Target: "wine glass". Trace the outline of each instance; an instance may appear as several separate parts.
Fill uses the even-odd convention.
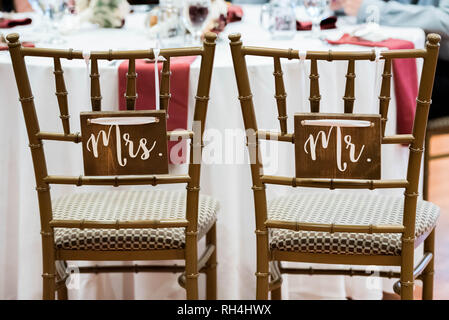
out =
[[[308,14],[312,21],[312,37],[315,38],[319,38],[320,32],[321,31],[320,24],[323,15],[328,8],[330,4],[330,0],[303,0],[303,4],[306,10],[307,14]]]
[[[65,41],[61,36],[58,30],[61,21],[68,7],[66,0],[38,0],[39,5],[42,10],[43,14],[43,27],[44,31],[47,35],[45,38],[45,42],[52,44],[63,44]]]
[[[188,29],[192,36],[195,43],[199,43],[201,38],[202,32],[210,12],[211,0],[184,0],[184,8],[183,19],[187,29]]]
[[[184,38],[185,30],[182,19],[182,7],[176,6],[172,2],[168,2],[160,5],[157,14],[157,25],[158,27],[157,38],[163,47],[176,47],[182,45]]]

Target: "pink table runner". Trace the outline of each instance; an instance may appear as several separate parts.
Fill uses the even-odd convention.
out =
[[[416,59],[393,59],[394,86],[397,109],[397,132],[400,134],[408,134],[412,132],[416,103],[416,99],[418,92],[418,84]],[[331,44],[349,44],[373,47],[385,47],[391,50],[396,49],[413,49],[414,45],[412,42],[398,39],[389,39],[379,42],[372,42],[353,37],[348,34],[344,34],[338,41],[327,41]]]
[[[172,74],[170,78],[170,91],[172,95],[169,104],[169,108],[167,124],[167,130],[183,129],[187,129],[188,109],[189,81],[190,65],[197,57],[175,57],[170,59],[170,65]],[[136,101],[136,110],[148,110],[155,109],[155,92],[154,63],[150,63],[144,60],[136,60],[137,86],[138,97]],[[119,65],[119,110],[126,110],[126,101],[124,97],[126,90],[126,74],[128,70],[128,61],[126,60]],[[180,164],[186,162],[186,155],[182,151],[186,148],[180,148],[179,158],[175,159],[170,158],[170,163]],[[169,141],[168,145],[169,149],[169,155],[174,145],[186,142]],[[162,63],[158,63],[159,73],[162,68]]]

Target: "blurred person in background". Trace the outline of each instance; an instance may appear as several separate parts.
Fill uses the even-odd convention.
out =
[[[0,12],[9,12],[13,11],[18,12],[26,12],[33,11],[33,10],[28,0],[0,0]]]
[[[372,12],[372,8],[376,7],[378,11],[379,24],[382,25],[404,27],[418,27],[423,29],[427,33],[437,33],[441,35],[442,39],[432,98],[432,106],[430,110],[429,118],[435,118],[449,115],[449,0],[392,0],[388,1],[376,0],[332,0],[332,9],[343,9],[346,15],[357,17],[357,23],[364,23]]]

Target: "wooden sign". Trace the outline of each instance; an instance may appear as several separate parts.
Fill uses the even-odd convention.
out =
[[[350,179],[381,179],[381,142],[380,115],[325,114],[308,114],[295,114],[295,142],[296,178],[327,178]]]
[[[168,174],[168,161],[166,119],[165,111],[149,111],[90,112],[84,112],[80,114],[84,168],[85,174],[94,176],[156,174]]]

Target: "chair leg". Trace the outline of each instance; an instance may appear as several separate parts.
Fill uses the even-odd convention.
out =
[[[257,270],[256,275],[257,279],[256,288],[256,300],[268,300],[269,286],[269,259],[268,255],[269,251],[268,246],[268,233],[265,229],[265,231],[257,231]]]
[[[414,279],[413,275],[414,269],[414,245],[413,241],[404,241],[403,239],[402,246],[402,254],[401,271],[400,282],[401,286],[400,293],[402,300],[413,300],[414,296]]]
[[[423,300],[432,300],[433,298],[434,271],[434,263],[435,255],[429,263],[424,270],[422,274],[422,278],[423,284],[422,294]],[[424,252],[431,252],[434,256],[435,252],[434,248],[435,240],[435,228],[427,238],[424,243]]]
[[[281,294],[282,290],[281,291],[282,287],[280,287],[276,289],[271,291],[271,300],[282,300],[282,292]]]
[[[427,133],[426,136],[425,140],[423,168],[423,199],[428,201],[429,197],[429,187],[428,183],[429,177],[429,168],[430,148],[430,143],[431,135]]]
[[[53,245],[54,241],[52,236],[48,236],[44,235],[43,240],[43,271],[42,275],[43,285],[43,300],[55,300],[56,280],[56,270]]]
[[[43,276],[43,300],[54,300],[55,298],[55,285],[54,276],[52,279],[51,276],[44,273],[42,276]]]
[[[198,271],[197,236],[197,232],[192,232],[186,231],[186,265],[185,269],[186,273],[186,296],[187,300],[198,300],[198,279],[199,275]]]
[[[217,252],[216,229],[216,222],[214,224],[207,234],[206,237],[206,244],[214,245],[215,249],[213,253],[209,259],[206,264],[206,300],[217,300]]]
[[[257,292],[256,299],[259,300],[268,300],[268,284],[269,284],[268,280],[268,276],[266,276],[260,273],[260,274],[257,275],[257,287],[256,285]]]
[[[58,300],[68,300],[68,293],[66,285],[65,284],[57,290],[57,296]]]
[[[270,268],[271,280],[270,280],[272,284],[278,285],[278,288],[271,290],[271,300],[282,300],[282,274],[280,270],[280,261],[271,261],[269,265]]]

